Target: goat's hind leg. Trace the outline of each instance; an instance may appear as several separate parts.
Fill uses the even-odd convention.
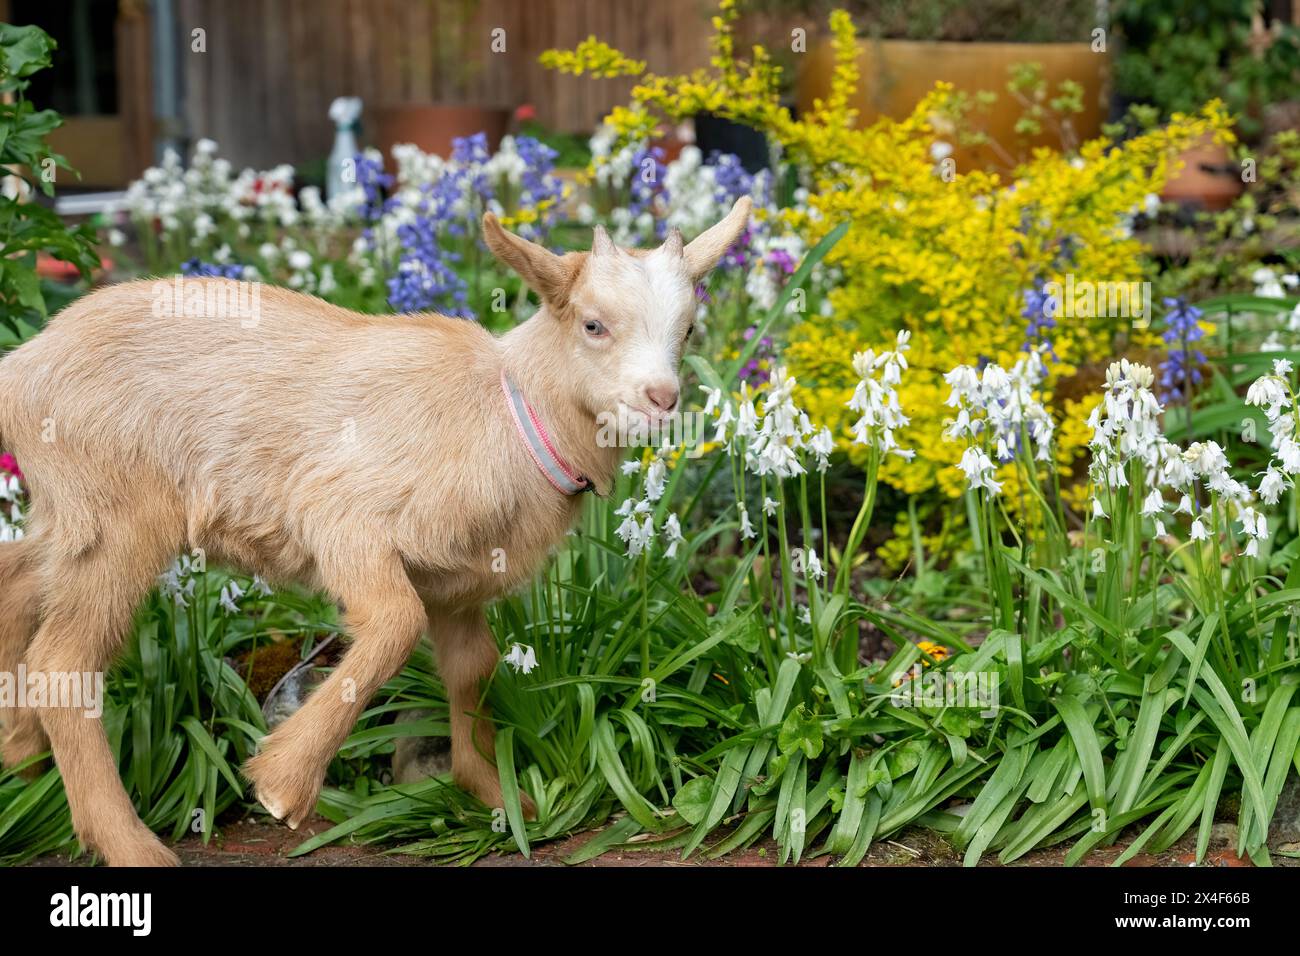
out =
[[[6,769],[10,769],[49,749],[49,742],[35,708],[18,706],[19,685],[24,683],[23,663],[31,640],[38,627],[40,597],[37,564],[38,541],[33,535],[19,541],[0,544],[0,680],[8,684],[7,692],[0,694],[0,761]],[[33,764],[22,771],[24,777],[34,777],[44,769],[40,764]],[[7,702],[12,694],[12,704]]]
[[[156,507],[148,516],[139,513],[104,516],[101,537],[87,549],[71,554],[54,553],[42,570],[43,617],[26,656],[29,671],[42,672],[52,688],[56,678],[76,680],[80,675],[102,675],[111,665],[123,643],[136,609],[176,546],[159,524]],[[83,845],[99,851],[110,866],[176,865],[177,859],[140,820],[122,783],[100,717],[91,715],[85,701],[76,702],[48,699],[39,712],[64,784],[74,828]]]

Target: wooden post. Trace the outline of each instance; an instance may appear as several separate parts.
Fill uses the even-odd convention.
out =
[[[153,163],[154,127],[152,85],[152,65],[151,22],[148,0],[120,0],[116,25],[116,42],[119,115],[122,119],[124,132],[123,142],[124,166],[129,177],[135,178]]]

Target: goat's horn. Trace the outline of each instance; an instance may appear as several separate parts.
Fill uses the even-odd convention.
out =
[[[682,235],[678,228],[673,228],[669,232],[661,248],[665,252],[674,256],[682,256],[684,248],[684,243]]]
[[[593,236],[592,251],[593,255],[607,255],[612,254],[616,251],[616,247],[603,226],[598,223],[594,228]]]

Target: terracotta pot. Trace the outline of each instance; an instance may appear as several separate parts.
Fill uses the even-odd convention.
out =
[[[1208,135],[1180,154],[1181,169],[1170,177],[1161,195],[1161,199],[1216,211],[1226,209],[1244,190],[1245,186],[1241,176],[1240,166],[1233,162],[1226,148],[1213,142],[1212,138]]]
[[[957,91],[973,95],[983,90],[997,93],[997,100],[988,111],[974,114],[972,118],[994,140],[1010,150],[1021,142],[1013,127],[1024,111],[1006,90],[1012,64],[1039,63],[1049,90],[1054,92],[1061,80],[1072,80],[1083,86],[1083,112],[1070,118],[1079,141],[1099,135],[1105,100],[1107,56],[1093,52],[1087,43],[974,43],[860,39],[858,63],[861,79],[851,104],[859,110],[858,127],[867,126],[881,117],[904,119],[938,82],[951,83]],[[798,109],[804,113],[811,111],[814,99],[828,96],[835,59],[830,43],[822,43],[809,52],[797,82]],[[967,148],[953,145],[958,170],[1005,165],[1005,159],[988,146]],[[1060,138],[1053,132],[1029,139],[1031,146],[1060,147]]]
[[[80,273],[76,266],[44,252],[38,252],[36,266],[37,275],[41,278],[59,282],[74,283],[80,279]],[[92,281],[96,281],[113,270],[115,266],[113,260],[101,257],[98,264],[92,275]]]
[[[375,114],[373,142],[388,157],[394,144],[411,143],[425,151],[445,157],[451,155],[453,139],[482,132],[486,133],[490,152],[495,152],[508,127],[510,110],[484,107],[405,104],[377,108]]]

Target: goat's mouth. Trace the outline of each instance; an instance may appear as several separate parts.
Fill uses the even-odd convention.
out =
[[[624,408],[630,413],[644,420],[645,424],[652,425],[661,424],[670,420],[678,413],[675,407],[672,411],[665,411],[661,409],[650,409],[643,406],[624,403]]]

